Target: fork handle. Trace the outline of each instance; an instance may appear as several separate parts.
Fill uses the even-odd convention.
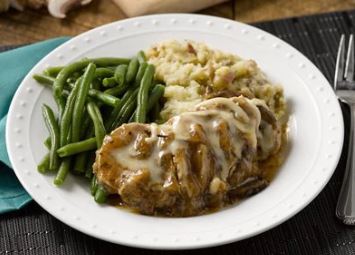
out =
[[[337,205],[336,210],[336,216],[343,221],[346,225],[355,225],[355,145],[354,141],[355,129],[355,104],[349,104],[350,110],[350,131],[348,149],[347,160],[345,172],[341,189],[339,196]]]

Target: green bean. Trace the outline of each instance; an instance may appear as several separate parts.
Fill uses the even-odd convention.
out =
[[[149,96],[149,100],[148,104],[147,109],[148,112],[152,110],[154,106],[155,105],[157,104],[159,100],[163,95],[165,90],[165,86],[160,84],[156,84],[158,85],[155,85],[151,92]]]
[[[96,176],[94,175],[91,180],[90,191],[91,191],[91,195],[92,195],[94,196],[96,192],[98,187],[97,183]]]
[[[49,67],[43,71],[43,73],[54,78],[55,78],[64,67],[62,66],[52,66],[54,67]]]
[[[84,71],[85,70],[82,70],[74,72],[68,77],[71,78],[75,79],[76,82],[76,79],[80,78],[82,75]]]
[[[89,89],[88,94],[91,97],[98,100],[107,105],[114,107],[118,105],[120,100],[120,99],[110,94],[107,94],[100,91],[96,89]],[[74,85],[70,85],[71,88],[74,88]]]
[[[127,122],[127,123],[131,123],[134,122],[134,121],[136,118],[137,109],[135,109],[131,116],[131,118],[130,116]]]
[[[87,160],[89,155],[92,152],[85,152],[79,153],[79,154],[75,156],[74,165],[72,169],[74,173],[79,174],[81,174],[85,172]],[[86,130],[86,132],[83,132],[80,138],[81,140],[91,138],[94,136],[94,129],[92,125],[92,122],[87,111],[87,109],[85,109],[85,115],[82,127],[82,130]]]
[[[105,202],[106,202],[107,198],[107,193],[103,186],[99,184],[98,185],[97,189],[95,193],[95,197],[94,198],[97,203],[101,204]]]
[[[104,68],[97,68],[95,72],[95,78],[103,78],[112,77],[114,75],[114,71],[112,69],[103,67]]]
[[[110,77],[108,78],[104,78],[102,81],[102,85],[105,87],[112,87],[117,86],[116,79],[114,77]]]
[[[81,132],[80,139],[81,140],[82,140],[94,137],[94,130],[92,124],[92,122],[88,114],[87,109],[85,109],[84,114],[85,114],[82,126],[82,130],[85,132]]]
[[[118,127],[123,124],[129,122],[130,117],[131,117],[135,110],[137,102],[137,100],[133,100],[135,101],[130,102],[126,107],[122,108],[122,113],[118,121],[118,122],[115,123],[115,127]]]
[[[66,82],[68,84],[74,84],[77,80],[78,79],[83,75],[83,72],[82,71],[78,71],[73,73],[68,77],[68,78]]]
[[[117,58],[107,57],[104,57],[100,58],[88,59],[89,62],[93,62],[96,66],[101,67],[107,67],[120,65],[124,64],[128,64],[130,60],[131,59],[123,58]]]
[[[44,173],[48,171],[46,170],[49,170],[49,165],[50,157],[49,153],[47,153],[40,162],[37,167],[37,169],[40,173]]]
[[[123,122],[122,118],[126,119],[127,115],[127,114],[132,114],[132,113],[134,110],[135,105],[137,100],[136,100],[138,92],[138,88],[133,91],[133,92],[130,96],[122,106],[115,118],[109,130],[111,131],[123,123]],[[133,103],[133,111],[132,111],[131,112],[132,106]],[[128,120],[130,116],[131,115],[129,115],[127,119]]]
[[[68,84],[75,83],[77,80],[77,78],[71,77],[69,77],[66,82]]]
[[[45,85],[52,85],[55,79],[52,77],[46,75],[40,74],[34,74],[33,77],[38,83]]]
[[[129,59],[119,58],[95,58],[93,59],[84,59],[70,64],[61,69],[57,77],[55,87],[57,87],[57,89],[63,88],[65,82],[68,77],[73,73],[77,71],[80,71],[86,67],[89,63],[93,63],[98,67],[116,66],[119,65],[124,64],[128,64],[130,60]]]
[[[59,159],[56,151],[59,148],[60,142],[59,128],[53,112],[51,108],[48,106],[44,104],[42,107],[42,111],[46,126],[49,131],[51,139],[50,158],[49,166],[49,170],[57,170],[59,166]]]
[[[88,154],[87,152],[83,152],[76,155],[73,168],[72,167],[73,172],[80,174],[85,172],[86,165],[88,158]]]
[[[137,55],[137,58],[140,64],[145,63],[146,61],[146,57],[144,51],[140,50]]]
[[[152,110],[150,116],[152,121],[153,119],[154,123],[158,118],[159,120],[160,114],[161,109],[160,104],[155,104]]]
[[[106,134],[106,133],[102,118],[100,111],[96,104],[93,102],[89,102],[87,105],[87,109],[90,116],[93,122],[94,126],[95,134],[97,145],[98,148],[100,148],[102,144],[104,138]]]
[[[128,66],[126,76],[126,81],[127,83],[131,83],[135,78],[139,67],[139,63],[137,58],[132,58]]]
[[[87,67],[84,74],[83,73],[82,79],[79,86],[73,110],[75,114],[72,115],[72,131],[71,142],[75,142],[79,141],[83,114],[84,107],[87,96],[89,90],[90,84],[93,80],[96,67],[95,64],[90,63]]]
[[[83,152],[93,150],[97,148],[96,138],[92,137],[94,138],[89,138],[79,142],[76,142],[68,144],[58,149],[57,152],[60,158],[61,157],[66,157]]]
[[[159,101],[164,95],[165,90],[165,86],[161,84],[156,84],[152,91],[148,104],[148,112],[152,112],[153,110],[153,121],[158,123],[158,120],[161,124],[160,113],[162,109],[162,105],[159,102]],[[156,95],[154,92],[153,94],[154,90],[156,90]]]
[[[109,106],[114,107],[118,106],[120,102],[120,99],[112,95],[103,93],[100,91],[94,90],[96,91],[90,90],[89,93],[90,96]]]
[[[77,71],[80,71],[86,67],[90,63],[94,63],[95,65],[99,67],[110,66],[114,66],[122,64],[127,64],[129,63],[129,59],[119,58],[95,58],[93,59],[86,59],[76,62],[70,64],[61,69],[57,76],[53,85],[54,95],[54,97],[57,103],[60,108],[64,108],[61,97],[62,91],[66,82],[67,78],[73,73]]]
[[[69,97],[70,91],[66,90],[63,90],[62,93],[63,98],[66,99]],[[63,111],[65,109],[65,105],[64,104]]]
[[[78,71],[82,69],[90,63],[88,60],[83,61],[75,62],[66,66],[58,73],[57,77],[54,82],[53,87],[54,93],[54,97],[60,97],[63,89],[66,82],[69,77],[73,72]]]
[[[137,112],[135,116],[135,120],[136,122],[145,123],[146,119],[149,90],[154,76],[154,66],[149,64],[146,69],[143,78],[142,78],[137,98]]]
[[[130,123],[135,122],[135,118],[136,110],[134,110],[134,111],[128,120],[127,123]]]
[[[136,77],[135,76],[134,86],[137,87],[139,86],[144,74],[146,69],[148,65],[146,62],[144,62],[140,64]]]
[[[91,97],[100,101],[107,105],[114,107],[118,105],[119,101],[120,100],[116,97],[111,94],[113,93],[104,93],[94,88],[90,88],[88,93],[90,97]],[[34,79],[39,78],[38,82],[45,85],[53,85],[53,80],[48,79],[48,80],[45,81],[49,83],[43,83],[39,81],[42,79],[46,79],[47,77],[43,75],[34,75],[37,77]],[[64,90],[63,90],[62,95],[66,97],[68,97],[68,91]],[[69,85],[69,88],[73,89],[76,86],[72,83],[67,85]]]
[[[55,80],[54,78],[46,75],[40,74],[34,74],[33,77],[38,83],[46,86],[53,86],[53,84]],[[63,88],[62,95],[64,96],[66,95],[64,94],[68,92],[64,89]],[[67,85],[66,88],[68,87]]]
[[[124,106],[123,106],[121,111],[120,112],[119,116],[115,122],[113,127],[112,129],[116,128],[125,123],[129,122],[130,117],[132,116],[136,108],[136,103],[137,100],[133,100],[129,102]],[[134,98],[136,99],[136,97]]]
[[[134,111],[130,117],[127,122],[130,123],[134,122],[135,121],[135,117],[136,111],[135,109]]]
[[[45,147],[49,150],[51,146],[51,140],[50,136],[46,138],[44,142]]]
[[[64,112],[65,104],[65,97],[66,99],[65,95],[64,90],[62,90],[61,94],[62,95],[58,97],[54,97],[55,100],[57,104],[59,111],[59,118],[60,120],[63,110]]]
[[[114,77],[119,87],[120,86],[124,86],[126,74],[127,72],[127,65],[119,65],[115,70]]]
[[[110,86],[114,88],[111,88],[105,91],[105,94],[109,94],[112,95],[117,96],[124,92],[128,89],[128,83],[125,83],[125,79],[127,71],[127,65],[118,65],[115,70],[114,77],[109,78],[105,78],[103,81],[103,85],[107,87],[108,87]],[[117,85],[117,86],[114,85],[118,84]]]
[[[108,94],[106,94],[98,90],[92,89],[90,89],[88,95],[89,93],[89,96],[98,100],[105,104],[110,106],[115,107],[119,104],[120,100],[120,99],[112,95]]]
[[[65,66],[58,74],[53,84],[53,90],[54,98],[59,108],[60,114],[60,115],[63,113],[65,106],[62,94],[62,92],[69,76],[74,72],[82,69],[88,64],[87,61],[83,61],[79,62],[76,62],[72,64]]]
[[[76,82],[73,89],[72,90],[69,95],[63,112],[62,117],[60,124],[60,145],[61,147],[69,143],[70,139],[68,135],[70,129],[70,125],[72,121],[74,110],[74,106],[77,100],[77,96],[80,86],[81,82],[81,78],[79,78]]]
[[[86,178],[91,179],[93,175],[93,165],[95,161],[95,152],[91,153],[90,153],[88,161],[86,166],[85,175]]]
[[[54,184],[58,186],[62,185],[63,184],[68,173],[70,168],[71,162],[71,158],[65,158],[62,162],[56,176],[54,180]]]
[[[96,78],[94,78],[90,86],[89,93],[90,96],[90,90],[92,89],[100,91],[101,87],[101,82]]]
[[[105,90],[104,93],[110,95],[114,96],[118,96],[120,95],[127,90],[127,88],[122,86],[115,86],[115,87]]]
[[[75,83],[77,79],[78,79],[82,76],[83,72],[81,71],[78,71],[74,72],[67,78],[66,83]]]
[[[155,85],[151,92],[149,96],[149,99],[147,108],[147,112],[149,112],[153,109],[156,104],[158,104],[159,99],[163,96],[165,88],[165,86],[160,84],[156,84],[158,85]],[[136,111],[135,111],[130,118],[128,122],[132,122],[136,119],[135,118]]]
[[[105,122],[105,127],[107,131],[110,131],[112,125],[120,111],[122,107],[130,97],[132,95],[133,91],[134,90],[128,90],[124,95],[121,100],[119,104],[114,108],[108,118]]]

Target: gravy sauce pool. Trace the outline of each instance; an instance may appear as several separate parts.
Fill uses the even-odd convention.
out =
[[[264,167],[263,177],[270,182],[275,178],[280,168],[284,162],[287,156],[289,150],[288,135],[288,125],[284,124],[281,129],[281,145],[279,151],[265,160],[259,163],[260,167]]]

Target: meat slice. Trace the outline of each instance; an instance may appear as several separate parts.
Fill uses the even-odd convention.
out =
[[[215,98],[207,100],[196,106],[194,111],[184,113],[171,119],[162,125],[133,123],[122,125],[105,138],[103,145],[97,154],[94,170],[98,181],[105,186],[109,193],[119,195],[123,203],[143,214],[173,216],[189,216],[202,214],[208,211],[222,207],[238,199],[252,194],[267,186],[267,182],[262,177],[262,170],[258,165],[259,158],[263,159],[279,150],[279,128],[273,115],[266,106],[257,101],[240,96],[229,98]],[[265,140],[269,141],[266,147],[259,144]],[[268,130],[264,132],[261,128],[263,124]]]

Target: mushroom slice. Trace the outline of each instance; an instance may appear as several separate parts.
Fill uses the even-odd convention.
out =
[[[49,13],[55,17],[60,18],[65,18],[68,10],[76,6],[81,5],[81,6],[89,4],[92,1],[90,0],[48,0],[48,9]]]

